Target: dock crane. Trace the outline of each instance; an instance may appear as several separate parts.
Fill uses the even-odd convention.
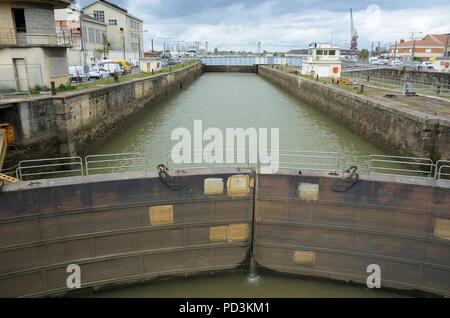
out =
[[[357,42],[358,36],[357,31],[354,26],[354,24],[352,12],[352,8],[350,8],[350,12],[351,28],[351,32],[350,51],[352,56],[354,52],[356,54],[357,52],[357,47],[358,43]]]

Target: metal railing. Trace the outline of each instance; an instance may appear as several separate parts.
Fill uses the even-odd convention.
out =
[[[436,95],[446,97],[450,97],[450,84],[446,83],[434,82],[430,82],[410,80],[400,78],[392,77],[388,77],[377,75],[369,74],[371,75],[354,73],[349,73],[345,76],[352,78],[356,78],[360,79],[365,80],[369,79],[369,85],[371,81],[372,82],[380,84],[387,84],[387,86],[398,89],[402,89],[405,83],[409,83],[413,85],[415,93],[420,93],[430,95]]]
[[[54,46],[69,47],[73,45],[73,37],[71,31],[53,28],[41,28],[29,27],[27,28],[0,28],[0,46],[31,46],[29,45],[38,46],[42,45],[45,46]]]
[[[439,180],[440,179],[444,178],[446,179],[450,179],[450,160],[439,160],[436,162],[435,173],[435,178]]]
[[[261,161],[257,154],[250,154],[248,150],[242,149],[220,149],[209,154],[201,150],[192,150],[182,154],[184,162],[172,159],[171,152],[166,153],[166,166],[172,170],[179,170],[201,168],[253,168],[268,168],[276,166],[280,168],[304,170],[315,170],[335,172],[347,169],[353,163],[345,161],[340,153],[334,152],[306,151],[297,151],[283,150],[265,154],[271,158],[267,162]],[[71,157],[52,158],[20,161],[15,172],[18,179],[24,181],[46,178],[55,178],[136,171],[157,171],[156,163],[150,162],[144,154],[136,152],[127,153],[88,155],[83,159],[77,156]],[[450,179],[450,160],[440,160],[435,163],[428,158],[380,155],[368,155],[367,160],[367,174],[371,174],[421,178],[437,180],[444,179]],[[360,171],[364,171],[364,167],[360,167]]]
[[[279,166],[282,168],[290,168],[308,170],[343,170],[343,158],[339,153],[335,152],[304,151],[279,151],[279,158],[280,156]]]
[[[24,160],[20,161],[16,170],[16,178],[20,180],[25,181],[25,179],[36,179],[36,177],[45,176],[59,176],[63,177],[76,176],[83,176],[83,166],[81,157],[77,156],[71,157],[49,158],[44,159],[40,159]]]
[[[434,173],[435,166],[432,160],[428,158],[405,157],[399,156],[377,155],[370,155],[368,159],[368,173],[379,174],[392,174],[406,176],[421,177],[425,177],[429,178],[434,177]]]
[[[150,170],[150,163],[143,154],[136,152],[128,152],[130,153],[109,154],[89,155],[85,157],[85,171],[86,175],[98,174],[111,173],[111,169],[115,173],[120,172],[139,171]]]
[[[37,90],[41,91],[45,88],[43,82],[42,68],[40,64],[0,64],[0,95],[11,95],[29,93]]]

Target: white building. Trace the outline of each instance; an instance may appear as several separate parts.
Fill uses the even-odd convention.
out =
[[[52,81],[57,87],[61,84],[68,85],[67,51],[72,45],[72,33],[62,30],[57,30],[55,26],[54,9],[63,9],[70,5],[69,0],[42,0],[38,1],[26,0],[9,0],[0,2],[0,92],[28,91],[31,87],[50,87]]]
[[[332,47],[331,44],[320,44],[314,43],[309,46],[307,59],[302,61],[302,74],[322,78],[339,78],[341,75],[341,68],[340,51],[338,47]]]
[[[162,60],[159,58],[147,57],[143,57],[145,58],[141,58],[140,63],[140,67],[141,71],[151,73],[149,72],[161,70],[162,66]]]
[[[57,30],[64,30],[72,33],[73,41],[73,46],[67,51],[68,61],[68,65],[87,65],[100,63],[104,57],[108,55],[107,38],[106,33],[107,31],[106,24],[95,19],[94,17],[84,14],[76,4],[72,3],[69,8],[55,10],[55,21]]]
[[[129,61],[138,66],[138,61],[142,54],[144,48],[143,39],[143,20],[140,19],[129,14],[127,10],[118,6],[111,2],[104,0],[98,0],[84,7],[83,11],[87,14],[94,17],[99,21],[107,24],[107,36],[109,48],[108,53],[108,59],[124,59]]]

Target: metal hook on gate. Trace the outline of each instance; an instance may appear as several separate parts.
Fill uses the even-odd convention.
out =
[[[355,184],[359,181],[359,175],[357,166],[352,166],[344,172],[349,173],[349,175],[343,179],[334,184],[333,189],[334,191],[339,192],[345,192],[349,189]]]
[[[159,175],[160,180],[166,184],[169,188],[169,189],[174,190],[176,191],[181,189],[181,186],[179,185],[175,182],[175,178],[169,175],[167,171],[168,171],[168,169],[164,164],[160,164],[156,167],[159,171],[158,175]]]

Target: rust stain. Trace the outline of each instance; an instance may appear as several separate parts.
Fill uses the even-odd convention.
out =
[[[169,224],[173,224],[173,205],[161,205],[159,206],[154,206],[149,208],[149,212],[150,224],[153,225]]]
[[[250,184],[250,180],[248,175],[234,175],[230,177],[229,177],[227,181],[227,191],[228,195],[233,196],[246,196],[248,195],[250,190],[249,186]]]
[[[450,219],[446,219],[438,218],[434,220],[436,221],[435,222],[433,235],[447,240],[450,240]]]
[[[227,239],[227,230],[228,226],[213,226],[215,227],[210,227],[209,232],[209,237],[210,241],[226,241]]]
[[[228,242],[236,242],[245,241],[248,239],[249,229],[248,224],[244,223],[242,224],[231,224],[228,226],[227,233],[227,238]]]
[[[293,260],[294,264],[304,266],[313,266],[315,261],[315,252],[307,251],[294,251]]]
[[[204,193],[205,195],[218,194],[223,194],[223,179],[221,178],[206,178],[204,181]]]
[[[313,201],[317,201],[319,196],[319,184],[305,183],[300,183],[298,187],[298,194],[300,198],[300,199],[305,200]]]

